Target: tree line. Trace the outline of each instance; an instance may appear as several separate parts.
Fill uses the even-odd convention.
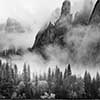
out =
[[[23,70],[21,74],[20,72],[19,74],[17,65],[13,65],[9,63],[2,63],[1,59],[0,61],[0,99],[39,99],[43,98],[46,99],[50,98],[61,99],[78,98],[88,98],[86,99],[100,98],[100,75],[98,72],[96,76],[96,77],[91,78],[91,77],[90,73],[86,71],[84,74],[84,77],[77,77],[77,76],[72,74],[71,66],[69,63],[66,67],[63,73],[58,66],[53,70],[50,68],[48,68],[48,72],[46,73],[41,74],[37,75],[34,72],[32,77],[31,78],[30,66],[25,64],[23,66]]]

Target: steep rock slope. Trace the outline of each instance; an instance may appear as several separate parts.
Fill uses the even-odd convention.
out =
[[[97,1],[92,12],[90,16],[89,23],[96,24],[100,23],[100,0],[97,0]]]
[[[74,46],[75,43],[77,44],[74,40],[73,44],[71,44],[71,42],[70,43],[68,43],[64,40],[66,36],[69,36],[65,34],[71,33],[70,31],[72,30],[72,36],[71,37],[73,37],[74,36],[74,33],[75,33],[75,37],[77,38],[76,41],[78,41],[78,40],[80,41],[79,38],[76,37],[80,37],[80,36],[78,36],[76,34],[78,34],[77,32],[75,33],[75,32],[73,32],[75,28],[76,29],[76,31],[78,31],[80,34],[83,33],[82,36],[83,36],[82,39],[85,39],[83,37],[86,37],[84,35],[85,30],[82,29],[87,29],[88,31],[89,25],[91,25],[92,21],[100,13],[99,11],[99,8],[98,8],[99,2],[97,1],[97,3],[95,5],[94,9],[93,10],[89,18],[86,18],[87,17],[87,15],[86,16],[84,15],[83,17],[82,14],[80,15],[80,13],[77,13],[75,16],[77,20],[74,21],[78,21],[76,23],[72,20],[72,14],[71,14],[71,3],[68,0],[65,0],[62,5],[62,8],[61,8],[61,14],[58,20],[55,22],[55,24],[53,24],[51,23],[48,25],[48,27],[44,29],[42,29],[42,31],[41,30],[38,33],[36,37],[34,44],[31,49],[28,49],[33,52],[34,51],[41,54],[45,59],[48,59],[48,56],[46,55],[46,52],[45,52],[45,47],[47,47],[48,45],[59,45],[61,48],[64,48],[64,47],[67,48],[71,54],[71,55],[76,54],[75,50],[73,48],[76,47]],[[90,30],[89,29],[90,33],[92,28],[90,28]],[[97,13],[97,15],[93,13],[99,12]],[[97,21],[93,21],[93,24]],[[88,20],[85,19],[89,19],[89,23]],[[100,21],[98,20],[98,24]],[[91,58],[90,55],[89,58]],[[80,19],[82,20],[80,21]],[[86,31],[86,33],[88,32]],[[79,44],[81,44],[80,42]],[[72,56],[72,58],[74,57]],[[71,35],[71,34],[68,34]],[[92,44],[92,43],[89,43]],[[96,49],[96,48],[93,48]],[[79,25],[79,27],[78,26]],[[81,27],[81,26],[83,26]],[[90,34],[90,35],[92,35]],[[68,39],[68,37],[67,38]],[[71,38],[69,37],[69,38]],[[75,48],[75,49],[77,49]],[[76,51],[78,51],[76,50]],[[84,13],[83,13],[84,14]],[[94,15],[93,15],[94,14]],[[99,17],[100,18],[100,17]],[[80,30],[80,31],[79,30]],[[75,43],[74,43],[75,42]],[[92,53],[91,53],[92,54]],[[84,58],[84,57],[83,58]]]
[[[52,44],[60,45],[62,48],[65,44],[63,38],[65,33],[68,31],[71,26],[72,16],[70,13],[71,6],[70,2],[66,0],[65,2],[64,0],[62,7],[61,14],[60,18],[56,21],[54,25],[50,22],[47,28],[43,30],[43,29],[39,31],[36,37],[35,42],[33,46],[33,47],[29,50],[38,52],[44,55],[44,51],[42,50],[46,47],[45,46],[51,45],[50,44],[54,45]]]

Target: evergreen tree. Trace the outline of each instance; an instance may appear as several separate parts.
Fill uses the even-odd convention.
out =
[[[55,91],[54,91],[56,95],[56,97],[57,99],[63,97],[61,96],[62,94],[62,72],[60,72],[60,70],[56,65],[55,76]]]
[[[58,81],[60,70],[56,65],[55,76],[55,80]]]
[[[35,80],[35,86],[37,89],[38,85],[38,77],[36,73]]]
[[[65,68],[64,75],[64,79],[66,79],[68,75],[68,69]]]
[[[30,72],[30,66],[28,64],[28,81],[32,80],[31,79]]]
[[[27,71],[26,64],[24,64],[23,75],[23,79],[26,84],[28,80],[27,75]]]
[[[91,77],[89,72],[88,74],[86,70],[84,77],[85,88],[86,98],[91,98]]]
[[[68,76],[70,76],[72,74],[71,69],[71,67],[69,63],[68,66]]]
[[[35,94],[34,98],[37,99],[39,98],[39,94],[40,90],[39,92],[38,81],[38,77],[36,73],[35,80]]]
[[[2,74],[1,78],[2,80],[6,79],[6,72],[5,67],[6,67],[5,63],[3,63],[2,68]]]
[[[49,68],[48,71],[48,81],[51,81],[51,68]]]
[[[8,81],[9,79],[9,65],[10,64],[6,63],[5,75],[6,80]]]
[[[65,68],[64,75],[64,79],[65,79],[69,76],[71,76],[72,72],[71,71],[71,67],[69,63],[67,68]]]
[[[18,74],[18,69],[16,63],[14,66],[14,78],[15,84],[17,84]]]
[[[51,68],[49,68],[48,71],[48,79],[49,91],[50,94],[51,90],[51,86],[52,81],[51,77],[52,79],[51,74]]]
[[[91,88],[91,94],[92,98],[97,98],[98,91],[97,90],[97,83],[95,78],[92,79]]]
[[[100,95],[99,91],[100,92],[99,88],[100,90],[100,76],[98,72],[97,71],[96,80],[96,86],[97,94],[97,98],[100,98],[99,93]]]
[[[45,71],[43,75],[43,80],[47,80],[47,77]]]
[[[15,81],[14,72],[14,71],[12,67],[11,72],[13,81]]]
[[[12,65],[9,65],[9,77],[11,82],[14,82],[12,74]]]
[[[98,72],[97,73],[96,78],[97,88],[99,88],[100,86],[100,76]]]
[[[44,79],[43,78],[41,74],[40,73],[39,78],[40,81]]]
[[[52,72],[52,76],[51,74],[52,80],[53,82],[55,78],[55,74],[53,70]]]

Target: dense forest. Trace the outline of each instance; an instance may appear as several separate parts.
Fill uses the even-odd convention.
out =
[[[23,69],[22,73],[19,73],[18,70],[17,65],[13,65],[8,63],[3,63],[0,59],[0,99],[49,99],[53,98],[57,99],[80,98],[100,98],[100,76],[98,72],[96,76],[97,77],[91,78],[91,77],[90,73],[86,71],[84,75],[84,77],[77,77],[77,76],[72,74],[71,66],[69,63],[66,67],[64,71],[65,72],[61,72],[59,67],[57,65],[54,71],[50,68],[49,67],[48,72],[42,74],[37,75],[34,73],[33,73],[31,78],[31,75],[30,70],[30,66],[25,64],[23,65]]]

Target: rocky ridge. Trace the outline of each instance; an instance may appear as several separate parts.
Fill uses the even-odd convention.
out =
[[[71,13],[71,5],[70,1],[66,0],[65,0],[62,5],[61,12],[61,14],[59,18],[55,23],[56,24],[52,24],[51,21],[46,29],[42,29],[42,31],[40,30],[37,35],[34,43],[32,47],[33,48],[28,49],[33,52],[34,51],[38,53],[42,54],[42,56],[46,59],[48,58],[45,53],[45,47],[46,47],[51,44],[52,45],[58,45],[62,48],[63,48],[68,44],[64,42],[64,37],[67,32],[71,30],[70,29],[76,26],[76,24],[85,25],[93,24],[96,23],[96,24],[100,23],[100,20],[99,21],[97,17],[98,15],[100,19],[100,7],[100,6],[97,5],[100,5],[100,4],[99,0],[97,1],[93,10],[89,18],[84,18],[86,17],[85,14],[83,18],[82,15],[83,14],[77,13],[76,13],[75,17],[77,20],[77,22],[75,22],[76,20],[73,21],[72,19],[73,15]],[[86,20],[87,19],[89,20]],[[95,19],[97,20],[94,20]]]

